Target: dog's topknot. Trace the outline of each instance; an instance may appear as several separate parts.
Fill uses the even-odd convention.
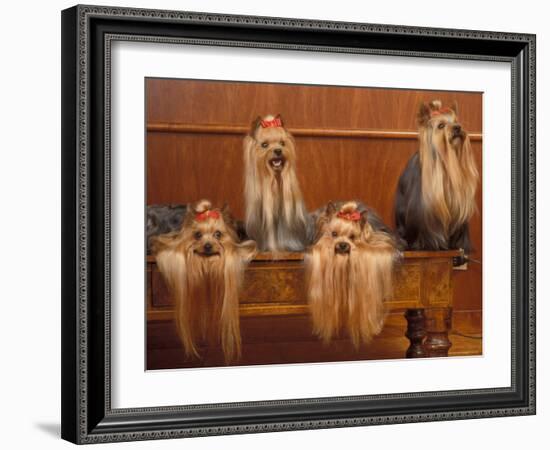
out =
[[[344,203],[341,207],[339,211],[340,212],[345,214],[350,213],[357,211],[358,207],[358,206],[357,202],[353,201],[349,201],[349,202]]]
[[[198,201],[195,205],[194,209],[196,213],[202,213],[206,211],[208,211],[212,209],[212,205],[210,201],[208,200],[203,199]]]
[[[431,101],[429,106],[432,111],[435,110],[440,110],[442,107],[442,102],[439,100],[434,100],[432,101]]]
[[[252,121],[250,130],[248,134],[253,137],[259,128],[263,128],[271,126],[277,126],[284,127],[284,123],[280,114],[275,115],[271,114],[268,114],[262,117],[258,116]]]
[[[453,111],[456,116],[457,112],[456,101],[452,106],[444,108],[441,100],[436,99],[428,103],[422,102],[420,105],[419,110],[417,114],[417,121],[419,126],[426,126],[429,121],[434,115],[442,113],[447,113]]]

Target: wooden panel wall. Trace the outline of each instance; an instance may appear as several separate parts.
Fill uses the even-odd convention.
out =
[[[420,102],[439,99],[446,103],[458,101],[461,120],[466,130],[475,135],[472,143],[481,173],[482,93],[477,93],[273,84],[160,79],[148,79],[146,83],[147,121],[147,203],[186,203],[209,197],[217,206],[227,202],[236,216],[242,218],[244,213],[243,192],[242,139],[252,120],[258,115],[281,113],[287,127],[295,131],[298,157],[298,175],[307,207],[311,210],[325,204],[330,200],[359,199],[375,208],[386,222],[393,226],[393,198],[398,179],[409,158],[417,149],[416,136],[416,113]],[[478,323],[481,310],[481,264],[471,263],[467,272],[455,272],[455,311],[462,311]],[[471,222],[472,239],[476,250],[472,257],[481,262],[481,193],[479,189],[477,199],[479,211]]]

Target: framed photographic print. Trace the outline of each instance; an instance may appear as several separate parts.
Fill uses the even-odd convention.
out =
[[[76,6],[62,12],[62,184],[63,188],[62,397],[62,437],[76,443],[85,443],[535,414],[535,39],[534,35],[87,6]]]

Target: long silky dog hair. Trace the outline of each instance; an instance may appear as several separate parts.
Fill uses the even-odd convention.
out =
[[[394,265],[399,259],[398,242],[374,211],[362,204],[354,201],[343,203],[329,203],[315,218],[317,234],[315,242],[306,255],[307,296],[313,323],[313,332],[326,343],[337,336],[348,335],[356,348],[368,342],[382,330],[385,316],[384,300],[392,295]]]
[[[464,249],[467,254],[472,250],[469,235],[468,223],[476,209],[475,196],[479,177],[468,135],[459,123],[456,103],[450,107],[442,107],[441,101],[434,101],[429,104],[422,104],[418,113],[419,135],[419,149],[409,161],[399,180],[395,202],[395,220],[398,234],[405,239],[409,248],[417,250],[429,250]]]
[[[208,200],[202,200],[188,208],[180,231],[158,236],[153,238],[152,247],[159,268],[174,298],[176,309],[176,326],[187,357],[200,357],[197,347],[199,341],[214,345],[221,345],[227,363],[239,358],[241,354],[241,341],[239,319],[239,294],[244,270],[248,261],[255,255],[256,246],[252,240],[239,243],[233,220],[226,207],[222,209],[214,209]]]
[[[247,235],[256,242],[260,251],[303,251],[307,243],[306,228],[307,214],[304,205],[296,173],[296,154],[294,138],[284,126],[281,116],[268,115],[262,118],[258,117],[252,124],[250,132],[245,138],[243,143],[245,170],[245,199],[246,207],[245,226]]]

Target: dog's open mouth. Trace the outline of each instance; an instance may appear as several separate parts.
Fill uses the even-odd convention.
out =
[[[335,254],[340,255],[344,255],[348,256],[350,254],[351,248],[348,244],[342,243],[336,245],[334,251],[335,249]]]
[[[207,252],[195,250],[194,253],[198,255],[199,256],[208,258],[211,257],[216,256],[220,256],[220,253],[216,252]]]
[[[336,255],[349,256],[350,252],[349,250],[343,250],[335,249],[335,253]]]
[[[454,131],[452,135],[452,140],[458,139],[463,140],[465,137],[465,132],[461,130],[459,131]]]
[[[282,157],[275,157],[277,158],[270,159],[269,162],[270,165],[273,170],[277,170],[278,171],[282,170],[285,164],[285,159]]]

